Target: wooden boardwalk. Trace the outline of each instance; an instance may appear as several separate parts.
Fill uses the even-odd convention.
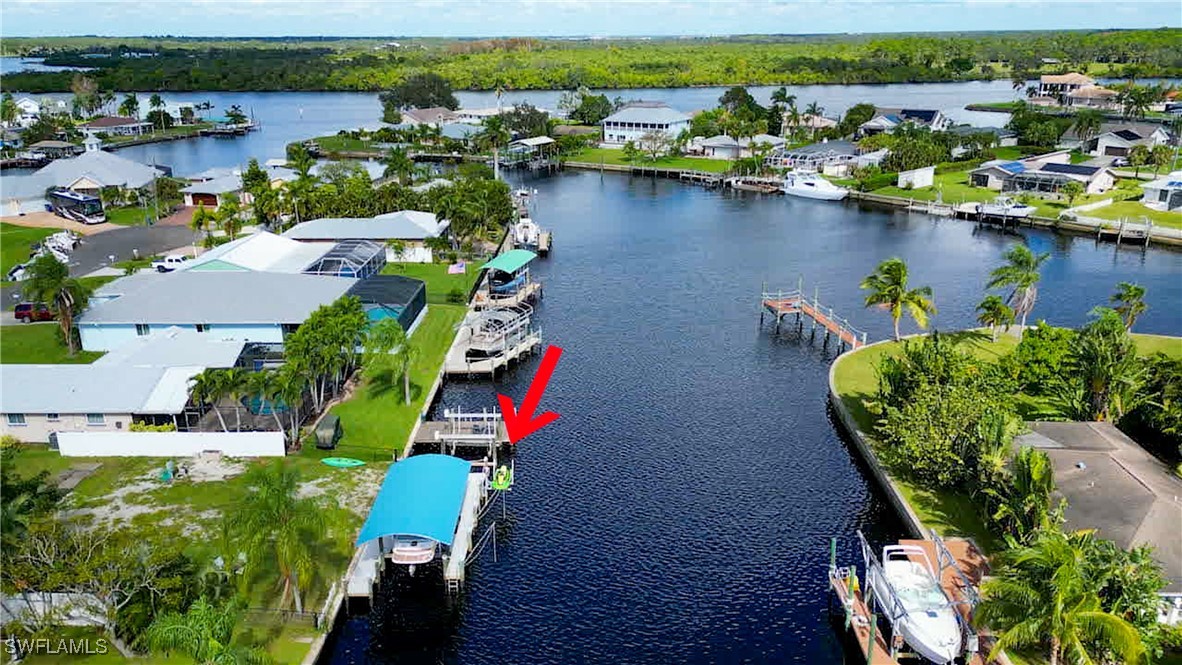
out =
[[[761,309],[760,322],[763,323],[765,315],[770,314],[775,317],[777,332],[785,316],[794,315],[799,322],[802,316],[811,320],[815,329],[818,325],[825,330],[827,336],[832,335],[836,337],[843,348],[854,350],[868,343],[866,333],[855,328],[845,319],[836,315],[831,307],[824,306],[815,297],[811,301],[804,296],[801,290],[785,292],[764,292],[761,299]]]

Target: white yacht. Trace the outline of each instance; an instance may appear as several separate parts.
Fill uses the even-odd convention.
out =
[[[940,585],[936,572],[923,548],[912,545],[892,545],[883,548],[881,563],[867,561],[869,581],[878,602],[883,607],[896,634],[900,634],[914,652],[937,665],[951,663],[960,655],[962,646],[962,633],[955,606],[951,603]]]
[[[993,202],[978,204],[977,211],[980,215],[992,217],[1011,218],[1026,218],[1035,212],[1035,207],[1023,204],[1008,196],[996,197]]]
[[[515,247],[532,251],[537,251],[539,245],[541,233],[541,229],[528,217],[523,217],[513,225],[512,229],[514,245]]]
[[[842,200],[848,195],[848,190],[833,184],[816,173],[812,172],[791,172],[785,175],[781,189],[785,194],[821,200]]]

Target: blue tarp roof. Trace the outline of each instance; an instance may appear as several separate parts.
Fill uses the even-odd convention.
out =
[[[357,545],[383,536],[410,535],[427,538],[451,547],[464,498],[471,466],[469,462],[449,455],[428,454],[411,457],[396,463],[390,467],[364,525],[356,541]]]

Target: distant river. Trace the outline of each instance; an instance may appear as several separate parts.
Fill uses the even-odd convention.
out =
[[[988,273],[1015,241],[1053,255],[1044,270],[1035,315],[1061,325],[1079,325],[1122,279],[1147,285],[1149,310],[1136,324],[1140,331],[1182,335],[1182,253],[1137,249],[1031,229],[1008,235],[966,222],[842,203],[708,191],[674,181],[572,171],[539,180],[509,179],[538,189],[535,219],[555,232],[555,252],[532,269],[546,286],[535,316],[545,341],[566,349],[541,406],[562,414],[558,422],[522,443],[495,564],[489,551],[472,567],[458,619],[429,631],[400,632],[393,607],[345,623],[319,665],[435,664],[638,664],[785,663],[837,665],[843,662],[842,645],[826,621],[828,538],[840,538],[842,563],[861,565],[854,534],[861,528],[876,543],[902,536],[901,525],[836,428],[827,405],[827,372],[833,354],[792,331],[776,336],[757,327],[760,285],[793,289],[798,279],[878,341],[892,332],[888,315],[863,308],[858,283],[881,260],[898,255],[910,264],[912,284],[933,286],[940,330],[971,327]],[[520,401],[538,365],[536,358],[495,382],[448,382],[437,408],[495,409],[498,391]],[[415,617],[439,602],[439,596],[413,598]]]

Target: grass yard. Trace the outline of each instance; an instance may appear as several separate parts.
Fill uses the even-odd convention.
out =
[[[881,195],[892,196],[920,201],[935,201],[938,193],[942,193],[942,202],[954,205],[966,202],[989,202],[1000,196],[1000,192],[972,186],[968,183],[969,172],[958,172],[939,174],[934,177],[934,186],[909,190],[893,186],[876,189],[873,193]],[[1036,207],[1038,216],[1055,218],[1064,210],[1069,207],[1066,202],[1034,199],[1030,203]],[[1102,193],[1093,195],[1082,195],[1076,198],[1072,205],[1076,206],[1101,200],[1108,197]]]
[[[338,152],[381,152],[378,148],[373,147],[373,141],[370,140],[358,139],[347,136],[330,135],[330,136],[317,137],[313,139],[323,152],[329,153]]]
[[[27,227],[4,223],[0,223],[0,278],[6,277],[9,270],[16,265],[28,261],[31,245],[51,235],[61,229]]]
[[[435,380],[455,334],[455,328],[465,315],[465,306],[431,304],[425,318],[410,339],[417,352],[411,371],[411,404],[404,404],[402,392],[402,380],[395,378],[382,382],[366,380],[352,398],[334,407],[331,411],[340,417],[344,434],[336,451],[331,451],[331,455],[358,456],[362,458],[378,456],[388,460],[395,453],[403,449],[410,430],[424,408],[426,394]],[[309,456],[320,452],[306,451]]]
[[[383,274],[401,275],[425,281],[427,290],[427,301],[431,304],[457,304],[447,302],[448,294],[455,289],[462,291],[465,302],[480,273],[479,265],[468,261],[465,274],[447,274],[448,265],[440,263],[388,263],[383,270]]]
[[[5,326],[0,333],[0,363],[15,364],[88,364],[102,356],[102,352],[78,351],[74,356],[70,356],[66,347],[59,340],[59,327],[54,321],[23,325]]]
[[[991,550],[1000,543],[989,532],[969,497],[952,492],[935,491],[915,485],[888,469],[901,492],[924,524],[945,535],[963,535],[973,537],[985,550]],[[876,369],[882,357],[898,354],[900,343],[886,342],[843,355],[835,362],[834,381],[838,395],[862,431],[867,434],[873,430],[873,417],[865,404],[877,393],[878,383]],[[962,348],[981,360],[991,362],[1013,350],[1020,340],[1016,335],[1001,333],[997,342],[992,342],[987,331],[971,330],[945,335],[960,342]],[[1152,335],[1133,334],[1139,353],[1147,356],[1160,351],[1176,358],[1182,358],[1182,338]],[[1039,409],[1041,403],[1035,398],[1023,395],[1019,397],[1019,412],[1030,413]],[[878,444],[871,439],[872,446]]]
[[[1118,201],[1106,206],[1080,213],[1087,216],[1118,221],[1122,218],[1126,218],[1131,222],[1141,223],[1143,217],[1147,217],[1156,225],[1182,229],[1182,212],[1168,212],[1155,210],[1145,207],[1139,201]]]
[[[614,165],[630,165],[661,168],[686,169],[723,173],[729,171],[731,167],[731,161],[700,158],[680,157],[662,157],[654,162],[644,158],[635,162],[629,162],[624,159],[623,151],[619,149],[601,148],[587,148],[567,156],[566,161],[609,164]]]
[[[155,209],[146,207],[134,206],[126,207],[108,208],[105,210],[108,222],[119,225],[126,226],[146,225],[153,217]],[[162,209],[162,217],[164,212]]]

